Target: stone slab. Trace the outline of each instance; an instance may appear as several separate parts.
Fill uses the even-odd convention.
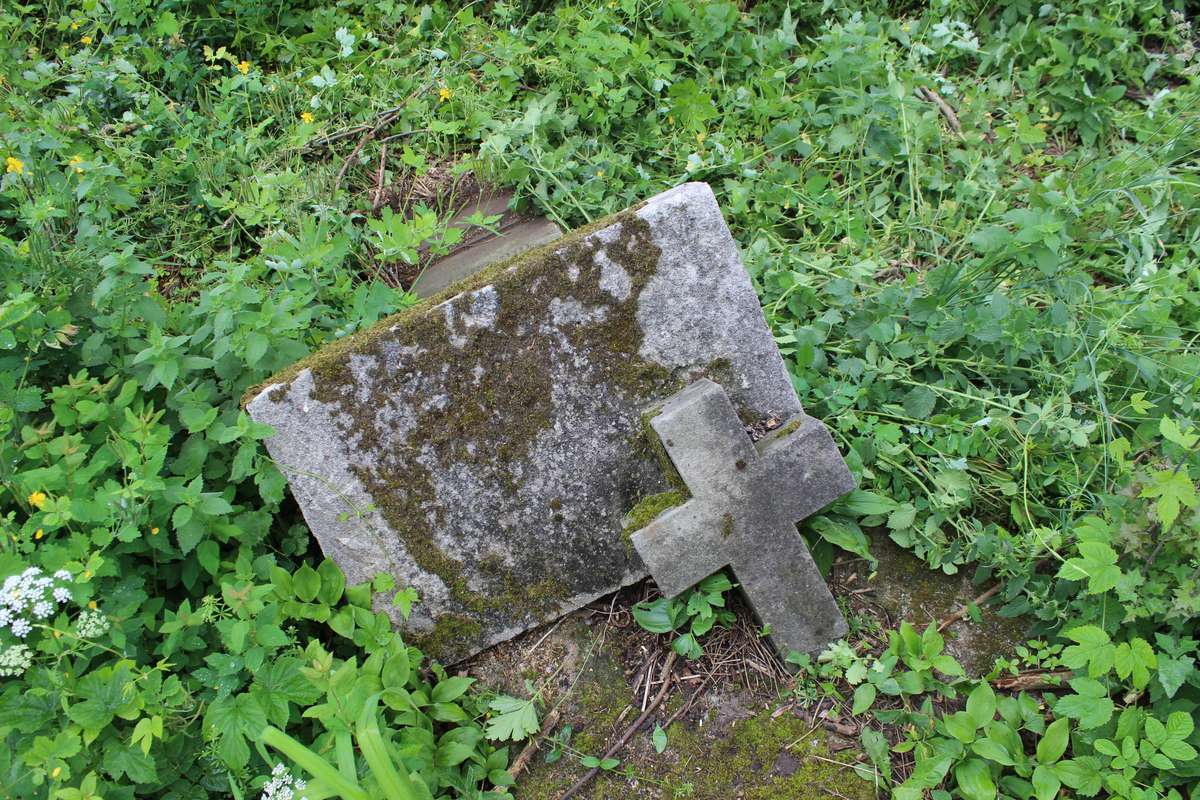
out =
[[[795,525],[855,487],[855,482],[825,426],[803,412],[753,444],[722,386],[702,378],[670,398],[649,420],[692,497],[661,513],[632,534],[632,541],[662,592],[672,598],[720,569],[729,565],[783,660],[793,651],[815,654],[847,631],[846,623]]]
[[[419,297],[428,298],[444,291],[453,284],[466,279],[490,265],[519,255],[524,252],[552,242],[561,236],[561,230],[551,221],[545,218],[515,219],[500,229],[498,235],[487,237],[456,250],[432,263],[421,272],[410,289]]]
[[[797,416],[802,410],[713,194],[706,184],[691,182],[509,262],[494,265],[467,282],[358,334],[337,341],[269,381],[246,405],[251,417],[276,429],[266,442],[322,548],[357,583],[385,571],[419,592],[422,601],[406,623],[384,597],[376,600],[415,641],[447,662],[459,659],[635,581],[648,573],[622,528],[622,517],[640,500],[669,486],[643,422],[643,410],[706,375],[722,383],[743,420]]]

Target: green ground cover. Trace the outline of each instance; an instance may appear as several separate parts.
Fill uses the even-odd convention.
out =
[[[936,634],[899,629],[886,653],[868,657],[846,642],[805,673],[850,681],[856,708],[905,733],[901,742],[863,736],[883,784],[908,797],[1177,796],[1200,775],[1192,720],[1200,694],[1195,618],[1200,608],[1200,411],[1197,35],[1181,4],[1154,0],[836,5],[638,0],[556,5],[217,0],[8,3],[0,13],[0,573],[0,796],[65,798],[253,796],[280,760],[314,781],[308,797],[499,797],[510,755],[504,743],[527,733],[533,708],[432,669],[370,609],[370,587],[350,587],[315,548],[239,401],[244,391],[325,343],[411,304],[414,298],[371,277],[426,245],[450,244],[436,213],[369,215],[383,146],[388,186],[455,164],[516,188],[526,206],[574,228],[687,179],[714,186],[808,410],[830,423],[864,488],[808,527],[819,556],[866,550],[863,527],[880,526],[934,568],[1004,581],[1002,613],[1030,615],[1039,641],[1021,665],[1068,673],[1063,691],[1008,696],[957,678]],[[890,771],[895,753],[916,761],[910,774]]]

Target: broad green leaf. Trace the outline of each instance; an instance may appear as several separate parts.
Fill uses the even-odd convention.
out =
[[[956,739],[964,744],[970,744],[975,740],[978,727],[972,718],[971,714],[965,711],[951,714],[944,718],[943,722],[948,732]]]
[[[966,800],[994,800],[997,795],[997,790],[991,774],[991,770],[987,762],[980,759],[970,758],[955,767],[954,774],[960,792]]]
[[[1186,469],[1169,468],[1153,472],[1150,481],[1143,489],[1140,496],[1146,498],[1157,498],[1155,509],[1164,530],[1171,528],[1178,516],[1182,506],[1193,510],[1200,503],[1195,486]]]
[[[1037,745],[1036,756],[1039,763],[1045,765],[1052,764],[1060,759],[1065,751],[1069,741],[1069,719],[1058,719],[1049,725]]]
[[[1032,777],[1032,782],[1036,800],[1053,800],[1057,795],[1061,787],[1061,782],[1053,768],[1040,763],[1035,767]]]
[[[871,707],[875,700],[877,695],[877,689],[873,684],[867,683],[863,683],[856,688],[853,696],[852,713],[857,716],[863,714]]]
[[[434,688],[431,694],[431,700],[435,703],[449,703],[461,697],[475,681],[472,677],[453,676],[440,681]]]
[[[321,575],[307,564],[303,564],[292,576],[292,585],[297,597],[304,602],[312,602],[317,596],[321,588]]]
[[[666,598],[661,598],[648,603],[639,603],[633,606],[632,613],[635,620],[641,627],[651,633],[661,634],[673,631],[675,627],[670,612],[669,605],[671,601]]]
[[[1173,760],[1180,763],[1191,763],[1197,758],[1197,752],[1189,743],[1173,738],[1165,741],[1159,748],[1164,755]]]
[[[1134,687],[1140,689],[1148,685],[1150,674],[1149,670],[1157,666],[1157,659],[1153,650],[1147,642],[1140,638],[1135,638],[1129,642],[1123,642],[1117,645],[1114,655],[1114,668],[1119,678],[1123,679],[1130,678]]]
[[[966,705],[966,712],[971,718],[977,728],[985,726],[993,720],[996,710],[996,697],[990,685],[986,682],[982,682],[969,694]]]
[[[811,527],[825,540],[842,549],[866,559],[874,565],[876,561],[870,552],[868,543],[865,535],[857,524],[845,519],[836,519],[826,516],[818,516],[811,520]]]
[[[1070,717],[1077,720],[1081,729],[1090,730],[1106,723],[1111,717],[1114,711],[1113,701],[1107,697],[1097,697],[1078,694],[1071,694],[1062,697],[1054,704],[1054,711],[1057,715]]]
[[[1158,660],[1158,674],[1159,682],[1168,698],[1173,698],[1191,674],[1194,668],[1194,659],[1190,656],[1169,657],[1161,656]]]
[[[1200,434],[1195,433],[1189,425],[1186,432],[1170,417],[1165,416],[1160,419],[1159,429],[1160,433],[1164,438],[1186,450],[1192,449],[1200,438]]]

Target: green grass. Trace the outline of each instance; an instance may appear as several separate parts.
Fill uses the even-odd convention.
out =
[[[352,709],[301,715],[329,690],[335,663],[369,684],[385,672],[386,637],[359,595],[344,599],[328,566],[310,597],[318,555],[238,399],[249,388],[323,345],[414,302],[405,292],[369,279],[379,259],[444,234],[430,219],[364,226],[384,142],[389,185],[453,164],[514,188],[523,207],[575,228],[686,180],[707,180],[715,189],[807,410],[829,423],[864,488],[809,526],[817,557],[827,562],[834,546],[863,551],[863,527],[881,527],[934,568],[1005,581],[999,612],[1028,615],[1047,646],[1034,662],[1097,680],[1115,706],[1109,721],[1074,715],[1065,759],[1104,776],[1105,792],[1156,797],[1197,778],[1196,760],[1145,753],[1127,764],[1097,741],[1160,740],[1157,729],[1200,702],[1193,619],[1200,609],[1196,435],[1200,305],[1196,32],[1178,3],[1140,2],[862,4],[832,8],[645,0],[578,4],[216,3],[143,0],[77,7],[51,1],[0,13],[0,303],[0,579],[34,566],[71,572],[71,596],[24,639],[0,630],[0,654],[15,665],[0,687],[0,784],[19,797],[253,793],[272,768],[255,738],[268,723],[343,765],[355,757],[335,740],[358,719]],[[478,796],[498,781],[506,758],[475,736],[486,704],[413,716],[384,695],[384,735],[406,743],[405,767],[444,796]],[[972,799],[1049,782],[959,754],[936,777],[945,790]],[[89,601],[110,621],[106,633],[81,637],[77,620]],[[1082,660],[1066,632],[1090,638],[1100,662]],[[1144,681],[1130,659],[1146,645],[1154,658]],[[389,123],[354,153],[363,133],[393,108]],[[896,652],[920,662],[917,646],[897,638]],[[912,744],[935,755],[943,738]],[[899,694],[912,712],[921,694]]]

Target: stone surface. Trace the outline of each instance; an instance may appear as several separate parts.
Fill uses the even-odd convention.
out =
[[[418,644],[447,661],[456,660],[645,576],[647,571],[622,529],[622,516],[640,500],[669,488],[655,446],[643,427],[643,411],[702,376],[722,382],[738,414],[747,420],[800,415],[801,408],[713,194],[705,184],[686,184],[512,261],[497,264],[437,297],[328,346],[266,383],[247,403],[251,417],[276,429],[266,443],[323,549],[357,583],[385,571],[420,593],[421,601],[406,624],[384,596],[376,599]]]
[[[903,621],[911,622],[920,632],[931,622],[936,625],[975,599],[988,586],[975,584],[971,579],[972,570],[964,569],[954,575],[931,569],[920,559],[891,540],[885,530],[871,533],[871,553],[878,558],[878,566],[868,574],[862,563],[854,564],[865,585],[871,589],[872,612],[885,612],[884,626],[891,628]],[[981,619],[977,622],[968,618],[958,620],[945,630],[946,652],[958,660],[970,676],[978,677],[990,671],[998,657],[1013,657],[1016,648],[1026,642],[1032,621],[1027,617],[1002,617],[996,604],[988,604],[981,608]]]
[[[815,654],[847,631],[846,623],[795,525],[856,486],[828,431],[820,422],[802,413],[754,444],[746,433],[725,391],[711,380],[701,379],[669,399],[649,421],[692,497],[682,504],[669,508],[632,534],[632,541],[664,595],[675,596],[728,564],[782,658],[794,650]]]
[[[451,252],[428,265],[413,282],[411,290],[421,298],[432,297],[490,265],[519,255],[533,248],[550,243],[562,236],[558,226],[544,217],[527,217],[511,212],[508,207],[512,199],[511,192],[484,193],[455,214],[449,224],[464,228],[466,232],[463,242]],[[468,226],[466,220],[475,213],[500,216],[495,233]]]

